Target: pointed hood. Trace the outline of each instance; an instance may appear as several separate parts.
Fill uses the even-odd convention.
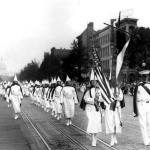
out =
[[[54,83],[58,82],[56,80],[56,78],[54,78],[53,83]]]
[[[95,80],[94,72],[93,69],[91,70],[90,81]]]
[[[67,74],[66,82],[67,81],[71,81],[71,80],[68,76]]]
[[[57,82],[60,82],[61,81],[59,77],[58,75]]]
[[[16,74],[15,74],[13,82],[14,81],[18,81]]]

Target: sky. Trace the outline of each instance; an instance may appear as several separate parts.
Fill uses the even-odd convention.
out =
[[[101,29],[105,27],[104,23],[110,23],[110,19],[114,18],[118,18],[119,11],[122,11],[122,17],[126,16],[135,18],[139,19],[138,22],[138,26],[150,27],[150,23],[149,16],[150,12],[149,5],[149,0],[84,0],[0,0],[0,59],[3,59],[7,67],[7,71],[13,73],[19,72],[24,66],[32,60],[36,60],[39,62],[41,62],[43,58],[44,52],[50,52],[51,47],[62,48],[70,48],[72,41],[86,29],[88,22],[94,22],[94,29],[97,30]]]

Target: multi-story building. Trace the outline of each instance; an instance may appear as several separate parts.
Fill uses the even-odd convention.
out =
[[[69,49],[60,49],[52,48],[51,51],[51,55],[53,55],[57,57],[58,58],[62,59],[67,57],[71,54],[71,50]]]
[[[94,46],[97,50],[99,54],[101,59],[101,63],[102,69],[106,76],[107,77],[109,78],[110,72],[114,74],[112,74],[113,78],[115,76],[114,71],[115,73],[116,51],[116,46],[117,40],[116,33],[117,29],[113,27],[115,20],[116,19],[111,19],[110,24],[111,25],[108,25],[104,28],[100,30],[96,31],[94,31],[93,27],[93,23],[89,23],[87,27],[82,34],[77,37],[80,42],[82,42],[83,46],[87,48],[87,50],[91,48],[93,45],[94,43]],[[131,32],[133,29],[137,27],[137,19],[131,18],[125,18],[120,21],[120,26],[119,28],[127,32]],[[123,68],[122,72],[120,72],[124,74],[123,76],[122,74],[123,80],[127,80],[128,77],[126,77],[131,75],[126,73],[129,72],[133,73],[133,71],[129,70],[129,67],[127,71],[126,69],[128,68]],[[117,23],[116,24],[117,26]]]
[[[87,27],[77,38],[79,42],[80,42],[82,47],[85,49],[89,50],[90,49],[92,44],[92,40],[94,33],[96,33],[96,31],[95,31],[93,25],[94,27],[94,23],[92,22],[90,22],[87,26]]]

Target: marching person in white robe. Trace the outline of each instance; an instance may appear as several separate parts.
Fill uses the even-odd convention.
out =
[[[64,87],[62,87],[60,78],[58,76],[57,82],[56,89],[55,87],[54,94],[54,101],[56,109],[57,116],[57,120],[60,120],[61,119],[62,109],[61,95],[62,89]]]
[[[6,91],[5,95],[6,93],[6,102],[8,103],[8,107],[11,107],[11,101],[9,96],[11,84],[9,81],[5,90]]]
[[[54,91],[56,86],[56,82],[55,84],[53,78],[50,83],[49,90],[48,88],[47,96],[46,96],[48,101],[49,101],[50,106],[51,110],[51,115],[55,117],[57,117],[56,107],[55,106],[54,102],[54,98],[53,94],[54,96]]]
[[[100,88],[96,86],[97,82],[95,79],[93,70],[92,69],[90,80],[90,87],[86,89],[86,90],[83,96],[83,100],[84,100],[86,104],[85,109],[88,120],[87,129],[87,133],[90,133],[92,136],[92,146],[96,146],[97,138],[97,134],[101,132],[102,132],[102,124],[101,119],[102,121],[101,114],[101,108],[97,109],[96,105],[95,104],[96,101],[100,103],[102,100],[103,102],[102,98]]]
[[[62,99],[63,106],[65,117],[67,120],[67,121],[66,125],[68,126],[72,124],[71,118],[72,119],[74,117],[75,111],[75,104],[79,103],[78,102],[77,96],[75,88],[71,86],[71,81],[69,77],[67,75],[66,84],[63,88],[62,91],[61,99]]]
[[[18,82],[16,75],[15,76],[14,80],[10,88],[10,93],[9,94],[10,100],[11,100],[15,115],[14,119],[18,119],[19,115],[21,111],[21,101],[23,98],[22,88],[21,87]]]
[[[42,90],[41,89],[40,82],[39,81],[35,81],[35,86],[33,94],[34,95],[35,103],[37,106],[41,106],[41,96]]]
[[[110,145],[113,146],[118,143],[116,135],[119,133],[121,134],[122,133],[122,129],[121,108],[125,107],[124,96],[119,84],[120,83],[116,83],[112,81],[111,81],[110,85],[111,87],[112,93],[115,101],[111,104],[110,105],[106,105],[105,114],[105,122],[106,134],[110,134],[111,136],[111,138]]]
[[[49,112],[50,110],[50,103],[47,96],[48,95],[49,85],[49,81],[47,80],[44,81],[43,89],[43,93],[44,105],[44,111]]]
[[[144,70],[139,72],[140,76],[141,74],[141,82],[137,84],[134,92],[133,103],[133,107],[135,115],[135,117],[138,117],[140,129],[141,129],[141,133],[143,142],[145,146],[150,146],[150,114],[150,84],[149,80],[150,70]]]

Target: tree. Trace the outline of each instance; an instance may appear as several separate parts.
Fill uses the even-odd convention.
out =
[[[79,81],[83,80],[82,79],[82,78],[81,74],[83,73],[87,73],[87,72],[89,68],[90,57],[89,56],[89,52],[83,47],[82,46],[80,41],[74,40],[72,44],[71,45],[72,52],[68,58],[64,59],[64,62],[62,66],[65,73],[69,75],[71,77],[78,80]]]
[[[51,77],[54,77],[61,76],[61,72],[60,69],[61,71],[61,66],[60,62],[61,60],[55,56],[48,53],[45,53],[44,56],[44,58],[39,69],[39,72],[40,80],[45,79],[51,79]]]
[[[24,80],[30,81],[30,80],[34,81],[38,79],[38,74],[39,66],[37,62],[32,60],[31,63],[29,63],[21,70],[19,74],[19,78],[21,81]]]
[[[128,64],[130,68],[136,68],[140,69],[142,66],[142,62],[145,62],[147,67],[150,66],[150,29],[148,28],[141,27],[139,28],[135,28],[132,33],[134,36],[131,37],[131,42],[130,40],[129,46],[127,50],[127,58]],[[150,69],[149,67],[148,69]]]

